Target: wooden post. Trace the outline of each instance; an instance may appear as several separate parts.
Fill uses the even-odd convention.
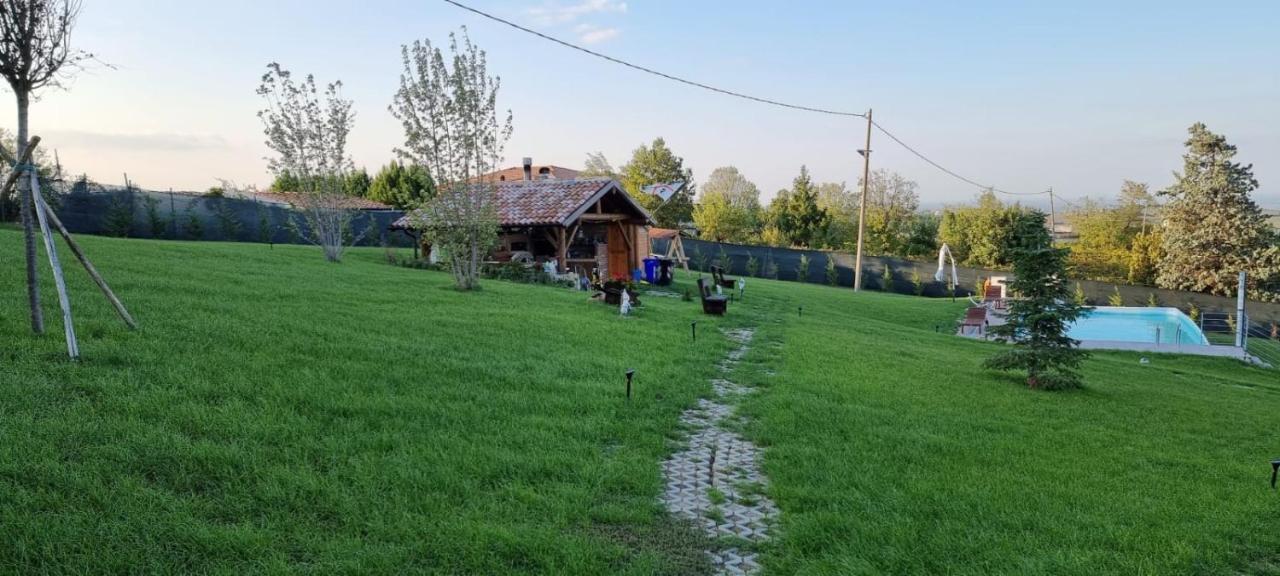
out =
[[[73,324],[73,319],[62,269],[58,257],[56,246],[48,224],[47,211],[47,206],[44,202],[40,191],[38,172],[31,170],[30,177],[35,210],[47,254],[54,277],[60,305],[63,317],[64,331],[68,353],[71,359],[75,360],[79,358],[78,345]]]
[[[18,177],[25,171],[17,169],[19,165],[29,162],[35,148],[40,142],[40,136],[32,136],[26,148],[20,155],[16,161],[12,162],[13,168],[2,187],[0,187],[0,203],[8,196],[8,191],[13,187],[16,182]],[[6,152],[5,158],[7,161],[9,157]]]
[[[136,330],[138,326],[127,310],[84,254],[82,250],[53,211],[41,199],[39,203],[44,207],[43,211],[54,226],[67,243],[72,252],[84,267],[89,275],[100,289],[129,328]]]
[[[563,226],[556,228],[557,240],[557,261],[559,273],[566,273],[568,270],[567,264],[568,242],[567,233],[565,228]]]

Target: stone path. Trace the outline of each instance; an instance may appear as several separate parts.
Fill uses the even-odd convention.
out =
[[[770,526],[778,511],[774,503],[763,494],[767,481],[760,469],[760,450],[733,430],[743,421],[734,414],[732,404],[750,389],[719,377],[712,381],[715,399],[701,399],[696,407],[688,410],[682,415],[682,422],[691,429],[687,448],[672,455],[662,466],[666,487],[663,502],[676,515],[693,520],[713,538],[727,537],[750,544],[767,539]],[[756,552],[732,547],[707,551],[720,574],[754,574],[760,569]],[[751,329],[726,332],[727,336],[739,344],[718,367],[727,376],[748,350],[754,333]]]

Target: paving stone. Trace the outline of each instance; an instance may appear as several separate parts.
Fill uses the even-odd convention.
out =
[[[753,493],[749,505],[739,501],[742,496],[735,484],[744,481],[762,485],[768,485],[758,465],[759,449],[726,427],[731,423],[745,423],[734,414],[734,403],[742,396],[751,393],[751,387],[738,384],[725,377],[711,380],[715,398],[701,400],[680,417],[688,429],[685,448],[672,455],[662,466],[666,487],[662,500],[671,512],[701,524],[709,536],[736,536],[752,542],[768,539],[768,527],[777,514],[777,507],[765,496]],[[756,574],[760,568],[756,555],[733,548],[708,553],[720,574]],[[727,376],[747,353],[754,333],[751,329],[725,331],[726,336],[739,345],[718,366]],[[713,487],[721,491],[727,499],[719,505],[712,505],[708,491]],[[713,507],[720,509],[719,521],[706,516]]]

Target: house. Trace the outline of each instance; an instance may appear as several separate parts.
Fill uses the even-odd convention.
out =
[[[522,166],[518,166],[507,168],[478,177],[475,181],[500,181],[537,180],[553,179],[568,180],[577,179],[580,171],[563,167],[551,165],[533,165],[531,158],[525,157]]]
[[[650,254],[647,227],[653,223],[649,214],[631,198],[617,181],[608,178],[566,179],[556,178],[532,179],[531,170],[525,169],[520,179],[490,182],[495,189],[500,228],[500,244],[493,256],[497,262],[518,261],[543,263],[554,259],[560,272],[589,273],[596,268],[603,277],[630,276],[630,271],[642,268],[642,260]],[[392,224],[392,229],[411,231],[411,214]]]

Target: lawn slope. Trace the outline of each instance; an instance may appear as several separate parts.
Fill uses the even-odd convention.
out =
[[[693,574],[708,571],[701,535],[661,511],[659,462],[674,449],[680,412],[708,393],[717,362],[731,347],[717,329],[752,326],[757,338],[733,377],[760,389],[741,408],[753,418],[744,432],[764,447],[770,494],[782,510],[777,538],[762,550],[773,574],[1063,574],[1266,573],[1280,566],[1280,498],[1266,487],[1269,459],[1280,455],[1274,419],[1280,404],[1280,374],[1220,359],[1098,354],[1085,365],[1086,389],[1061,393],[1029,392],[1017,378],[980,368],[997,346],[950,335],[963,303],[752,279],[725,319],[702,316],[696,302],[648,295],[637,316],[625,319],[579,292],[490,281],[478,293],[456,293],[447,274],[390,266],[380,250],[358,250],[337,266],[307,247],[83,238],[87,250],[144,327],[128,333],[81,271],[68,269],[84,361],[65,361],[53,292],[46,286],[49,335],[31,336],[25,324],[19,234],[0,229],[0,472],[0,572]],[[625,400],[623,372],[637,368],[635,397]]]
[[[448,274],[389,266],[379,250],[355,251],[344,264],[327,264],[317,250],[304,247],[83,238],[84,246],[143,327],[128,333],[81,271],[68,269],[84,360],[77,365],[65,359],[54,292],[45,290],[50,333],[31,337],[23,311],[19,234],[0,229],[0,302],[0,503],[0,572],[194,572],[299,571],[381,573],[680,573],[705,568],[696,535],[666,520],[656,499],[662,482],[657,465],[667,452],[681,410],[709,391],[710,361],[729,350],[713,319],[700,320],[703,336],[691,346],[687,329],[698,310],[677,298],[650,298],[636,317],[624,319],[580,292],[495,282],[470,295],[452,290]],[[625,401],[623,374],[637,368],[635,399]]]

